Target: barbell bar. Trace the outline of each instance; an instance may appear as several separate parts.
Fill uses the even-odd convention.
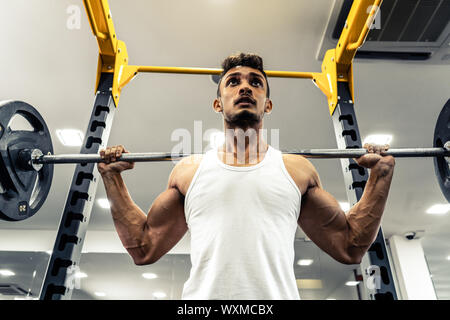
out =
[[[40,149],[24,149],[19,152],[19,160],[23,163],[27,163],[36,170],[40,170],[40,165],[53,164],[97,163],[105,162],[100,155],[94,154],[72,154],[50,155],[44,155]],[[341,158],[358,158],[368,153],[367,149],[309,149],[305,150],[282,151],[283,154],[291,154],[300,155],[310,158],[330,159]],[[450,157],[450,149],[442,148],[411,148],[391,149],[381,154],[383,155],[390,155],[397,158],[418,157]],[[117,161],[136,162],[152,162],[177,160],[193,154],[154,152],[147,153],[123,153],[121,157],[117,158]]]
[[[41,208],[49,193],[53,176],[54,164],[96,163],[105,162],[99,154],[68,154],[54,155],[50,132],[43,118],[34,107],[24,102],[8,100],[0,103],[0,220],[16,221],[30,218]],[[434,133],[432,148],[413,148],[391,149],[381,153],[385,155],[391,155],[397,158],[414,157],[433,157],[436,176],[444,197],[450,202],[450,99],[444,106],[438,117]],[[358,158],[369,152],[365,149],[313,149],[281,151],[285,154],[296,154],[311,158],[325,159],[342,158]],[[151,152],[149,153],[124,153],[118,160],[133,162],[147,162],[179,160],[192,154],[161,152]],[[32,130],[11,129],[12,119],[18,114],[27,120],[31,126]]]

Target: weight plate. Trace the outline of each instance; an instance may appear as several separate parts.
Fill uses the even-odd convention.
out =
[[[39,149],[45,154],[49,153],[53,154],[53,148],[50,133],[44,120],[37,110],[27,103],[20,101],[9,101],[0,102],[0,219],[11,221],[17,221],[26,219],[34,215],[40,208],[46,199],[50,189],[53,175],[53,165],[46,165],[39,171],[37,171],[21,166],[18,160],[18,154],[21,149]],[[16,116],[20,116],[26,119],[22,123],[28,122],[27,126],[31,130],[25,130],[21,128],[16,128],[11,126]]]
[[[434,142],[433,140],[434,147],[450,147],[450,98],[443,108],[438,117],[436,124],[434,135]],[[450,202],[450,157],[434,157],[434,163],[435,171],[441,190],[448,202]]]

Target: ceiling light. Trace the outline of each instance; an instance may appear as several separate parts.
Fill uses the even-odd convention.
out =
[[[79,130],[73,129],[60,129],[55,131],[59,139],[63,145],[68,146],[81,146],[83,141],[84,137],[83,133]]]
[[[101,199],[97,199],[97,203],[101,208],[106,209],[110,209],[110,204],[108,200],[109,199],[103,198],[99,198]]]
[[[392,140],[392,135],[380,134],[376,134],[374,135],[370,135],[365,138],[362,144],[363,144],[363,147],[366,143],[373,144],[382,145],[386,144],[390,144]]]
[[[107,295],[103,292],[95,292],[94,294],[99,297],[103,297]]]
[[[350,209],[350,204],[347,202],[339,202],[339,204],[342,210],[346,212]]]
[[[310,289],[312,290],[315,289],[321,289],[323,288],[323,284],[321,280],[319,279],[296,279],[298,289]]]
[[[76,278],[80,278],[78,279],[85,278],[87,277],[87,274],[83,272],[76,272],[74,276]]]
[[[308,266],[312,264],[313,262],[313,260],[311,259],[301,259],[297,261],[297,265],[302,266]]]
[[[447,214],[450,209],[450,204],[436,204],[427,209],[426,213],[429,214]]]
[[[146,279],[154,279],[158,277],[156,274],[152,273],[143,273],[142,276]]]
[[[337,300],[334,298],[328,298],[325,300]]]
[[[356,286],[361,282],[357,281],[349,281],[345,283],[345,285],[350,286]]]
[[[450,262],[450,254],[448,257],[447,255],[447,260],[449,260]]]
[[[155,298],[165,298],[167,296],[166,293],[162,292],[154,292],[153,295]]]
[[[5,269],[0,269],[0,275],[5,276],[14,276],[15,274],[15,273],[9,270]]]

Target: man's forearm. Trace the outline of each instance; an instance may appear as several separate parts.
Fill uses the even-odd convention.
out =
[[[120,174],[106,174],[102,176],[108,199],[110,203],[112,217],[119,236],[124,246],[131,254],[138,249],[143,247],[146,239],[146,224],[147,218],[145,214],[134,202],[129,194],[125,184]]]
[[[366,252],[376,238],[381,222],[382,215],[385,207],[392,179],[394,166],[384,165],[370,171],[370,175],[363,194],[359,202],[352,207],[347,214],[347,221],[349,228],[349,235],[348,240],[349,244],[349,255],[361,258]]]

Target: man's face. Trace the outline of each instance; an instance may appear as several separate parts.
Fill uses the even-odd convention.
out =
[[[222,78],[220,85],[221,96],[214,101],[214,108],[216,112],[222,112],[225,120],[229,123],[238,127],[250,127],[262,121],[265,112],[270,113],[272,106],[270,99],[266,98],[267,88],[267,82],[263,75],[259,70],[248,67],[242,67],[238,66],[229,70]]]

